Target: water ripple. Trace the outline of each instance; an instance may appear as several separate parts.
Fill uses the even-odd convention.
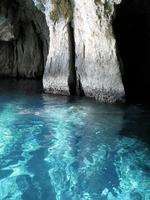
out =
[[[67,98],[63,97],[58,97],[38,94],[32,97],[25,93],[21,98],[15,94],[10,98],[6,97],[0,95],[0,192],[0,200],[83,200],[150,200],[149,182],[150,162],[150,156],[149,144],[145,142],[144,136],[139,137],[138,130],[135,128],[141,118],[146,126],[146,131],[150,130],[148,121],[150,116],[150,111],[144,109],[137,106],[131,107],[100,104],[84,99],[71,101]],[[128,130],[132,131],[132,134],[127,134]],[[135,114],[130,117],[133,109]],[[145,127],[139,130],[145,132]],[[134,124],[134,129],[130,128]]]

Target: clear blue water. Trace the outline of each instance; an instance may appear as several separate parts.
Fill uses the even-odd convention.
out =
[[[61,97],[46,95],[39,91],[39,87],[34,83],[21,83],[4,81],[0,86],[0,200],[150,200],[150,150],[149,145],[150,123],[150,107],[146,106],[138,105],[127,106],[123,105],[112,105],[100,104],[88,99],[72,99],[65,97]]]

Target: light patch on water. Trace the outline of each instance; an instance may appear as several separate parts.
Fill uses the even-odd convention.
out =
[[[126,124],[126,118],[124,118],[124,109],[118,106],[108,105],[95,105],[95,103],[90,103],[85,100],[83,101],[68,102],[67,98],[63,98],[45,96],[41,98],[35,96],[33,99],[27,95],[20,100],[17,96],[12,102],[2,104],[0,116],[0,200],[72,200],[149,200],[149,170],[150,168],[149,149],[147,145],[139,139],[135,137],[126,137],[119,134]],[[0,102],[2,101],[0,95]]]
[[[21,197],[22,193],[19,189],[18,185],[16,183],[16,178],[18,177],[12,177],[10,178],[9,176],[9,178],[1,180],[0,183],[0,199],[4,200],[2,199],[17,200],[21,200]]]
[[[33,176],[31,173],[30,174],[26,168],[26,163],[28,162],[24,161],[18,161],[18,163],[13,165],[7,166],[9,167],[2,168],[2,170],[11,170],[12,172],[10,176],[11,177],[16,177],[22,175],[28,175]]]
[[[144,143],[139,143],[139,141],[135,139],[123,138],[118,144],[118,149],[116,157],[116,161],[115,163],[117,172],[119,177],[120,185],[119,190],[121,191],[117,191],[117,199],[120,200],[125,199],[123,200],[134,199],[140,199],[149,200],[150,198],[150,178],[149,174],[150,164],[150,157],[149,150],[145,145]]]
[[[49,173],[53,187],[55,188],[56,198],[57,200],[68,199],[76,200],[81,199],[96,199],[100,197],[101,191],[96,189],[95,192],[92,192],[93,189],[88,186],[90,181],[96,181],[96,176],[100,176],[103,172],[105,166],[105,162],[107,159],[108,153],[110,149],[109,144],[104,144],[104,140],[103,135],[103,129],[99,127],[99,122],[96,127],[94,119],[92,119],[93,125],[92,126],[92,130],[84,128],[88,122],[89,115],[93,112],[93,108],[88,108],[81,106],[75,105],[77,106],[61,107],[54,106],[45,110],[44,116],[48,119],[48,124],[51,120],[50,127],[51,132],[52,130],[53,136],[52,143],[49,149],[47,157],[45,159],[49,164]],[[99,143],[93,146],[94,141],[92,141],[96,133]],[[78,144],[79,142],[79,147],[76,146],[76,139]],[[96,183],[91,183],[92,188]],[[102,124],[106,128],[107,124]],[[110,126],[109,129],[113,129]],[[116,127],[119,129],[122,127]],[[74,143],[71,142],[74,141]]]
[[[70,199],[76,200],[80,199],[97,200],[101,199],[116,200],[126,200],[138,198],[144,199],[142,198],[150,199],[144,194],[148,192],[148,176],[146,181],[142,171],[141,173],[139,168],[136,170],[129,170],[129,165],[134,163],[140,155],[146,155],[146,159],[141,157],[141,160],[146,160],[147,156],[143,145],[141,153],[138,148],[139,155],[132,155],[128,162],[120,152],[122,149],[126,150],[127,146],[130,146],[131,139],[127,138],[125,146],[123,140],[119,141],[116,137],[116,130],[118,133],[121,128],[123,118],[121,112],[113,118],[111,112],[109,116],[106,112],[99,115],[100,123],[93,118],[89,127],[90,135],[85,127],[85,124],[87,126],[88,119],[93,111],[93,109],[90,110],[83,107],[55,107],[46,110],[46,113],[53,122],[52,129],[54,139],[52,144],[49,149],[49,153],[45,160],[50,163],[50,167],[49,174],[52,181],[52,184],[55,189],[57,200]],[[106,176],[111,176],[111,172],[108,171],[109,164],[114,165],[112,169],[116,171],[116,186],[112,186],[111,190],[107,186],[103,188],[103,181],[98,183],[99,178],[105,177],[105,173],[109,173]],[[74,155],[74,147],[70,141],[79,134],[73,132],[73,127],[77,127],[77,130],[80,130],[80,139],[81,145],[76,151],[76,155]],[[93,139],[94,133],[98,138],[98,144],[94,144]],[[140,142],[133,139],[136,149]],[[83,133],[82,132],[85,128],[84,139],[82,142]],[[110,162],[111,154],[115,154]],[[127,157],[131,152],[126,151]],[[75,168],[73,167],[74,163],[78,164]],[[117,175],[118,177],[118,187],[117,184]],[[141,186],[141,190],[137,191]]]
[[[28,176],[32,178],[35,175],[30,172],[29,172],[27,168],[28,168],[27,164],[29,160],[30,160],[32,156],[30,153],[40,148],[40,146],[34,137],[40,133],[41,129],[40,129],[42,125],[36,124],[31,125],[31,124],[27,125],[19,123],[17,126],[16,131],[14,127],[15,122],[21,120],[21,115],[27,114],[31,114],[31,112],[19,112],[22,108],[19,104],[23,104],[25,102],[19,102],[18,101],[18,105],[14,104],[15,103],[4,104],[2,111],[0,115],[0,151],[1,171],[0,173],[4,172],[11,172],[9,176],[10,177],[2,178],[0,180],[0,198],[1,200],[5,199],[14,200],[22,200],[22,191],[20,191],[20,187],[18,187],[17,181],[18,177],[24,176],[24,175]],[[22,149],[21,157],[22,155],[22,160],[18,159],[18,161],[14,164],[10,164],[13,160],[13,158],[9,157],[9,156],[13,150],[17,151],[18,150],[14,148],[22,139],[23,141],[21,145]],[[7,161],[6,158],[5,158],[8,154]],[[3,167],[1,166],[6,166],[7,167]],[[14,158],[16,157],[14,154]]]
[[[75,190],[75,186],[78,182],[77,177],[78,179],[76,172],[72,169],[72,165],[75,161],[74,153],[72,147],[70,143],[74,133],[75,135],[76,133],[72,131],[73,126],[80,126],[84,125],[84,124],[80,118],[81,114],[85,115],[85,113],[74,112],[75,107],[65,108],[57,108],[55,107],[45,111],[48,116],[53,122],[52,126],[49,128],[52,130],[53,136],[52,146],[47,150],[49,150],[49,154],[48,155],[45,159],[50,165],[49,173],[51,180],[53,186],[54,186],[56,194],[56,199],[67,198],[77,199],[75,197],[79,195],[73,190]]]
[[[14,139],[12,131],[10,129],[11,125],[13,125],[13,124],[16,119],[15,110],[11,104],[6,104],[3,109],[3,110],[0,114],[0,157],[7,152],[10,151],[12,143],[13,143],[13,139]]]

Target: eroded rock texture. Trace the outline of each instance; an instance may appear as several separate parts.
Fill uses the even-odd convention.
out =
[[[10,40],[14,39],[13,27],[7,18],[3,16],[1,16],[0,19],[0,40],[5,41],[10,41]]]
[[[30,78],[41,77],[44,72],[43,84],[46,91],[51,93],[69,95],[82,95],[89,96],[104,102],[114,102],[122,99],[124,95],[124,91],[116,53],[116,45],[112,29],[112,17],[114,14],[114,5],[121,2],[118,0],[114,0],[110,1],[106,0],[54,0],[15,0],[11,2],[7,0],[2,0],[0,4],[0,20],[0,75],[2,76],[25,77]]]
[[[36,0],[35,3],[46,15],[48,25],[50,32],[50,47],[43,81],[45,90],[52,93],[67,94],[85,94],[86,96],[93,97],[101,101],[108,102],[114,102],[118,100],[121,100],[124,95],[124,91],[118,62],[116,54],[116,45],[112,29],[112,17],[114,14],[114,3],[120,3],[120,1],[92,0],[76,0],[72,1],[66,0],[46,0],[44,1]]]
[[[44,66],[46,61],[46,57],[48,50],[48,30],[44,14],[37,9],[32,1],[33,0],[15,0],[11,1],[7,0],[1,0],[0,3],[0,76],[5,77],[5,76],[14,77],[37,78],[43,75]]]
[[[117,100],[121,99],[124,94],[124,89],[122,83],[119,66],[116,54],[116,44],[113,33],[112,28],[112,17],[114,13],[114,2],[120,3],[116,1],[95,0],[75,0],[74,7],[74,25],[75,31],[76,53],[76,65],[78,77],[80,80],[83,89],[86,96],[94,97],[101,101],[108,102],[113,102]]]
[[[50,36],[50,45],[49,52],[45,69],[43,83],[45,90],[56,94],[60,94],[69,95],[68,79],[69,75],[69,58],[70,60],[69,53],[69,41],[68,37],[67,23],[66,21],[61,19],[62,20],[58,22],[55,24],[51,19],[49,24]]]
[[[48,92],[56,94],[62,94],[67,95],[72,94],[72,90],[70,89],[69,85],[71,85],[71,89],[75,81],[76,81],[72,76],[71,67],[75,67],[70,65],[72,65],[72,52],[72,47],[71,49],[72,44],[70,40],[71,37],[70,32],[70,23],[72,15],[72,7],[71,3],[67,0],[59,0],[61,1],[53,0],[35,0],[35,5],[41,10],[45,13],[50,34],[50,38],[49,55],[48,53],[47,61],[44,74],[43,83],[45,90]]]

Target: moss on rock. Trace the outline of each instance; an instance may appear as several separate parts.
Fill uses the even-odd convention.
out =
[[[58,21],[60,17],[62,17],[69,20],[69,22],[72,18],[73,13],[72,8],[72,6],[70,0],[51,0],[53,7],[52,11],[50,12],[50,16],[53,21],[56,22]]]
[[[113,8],[113,6],[111,2],[107,0],[106,2],[105,0],[104,7],[105,15],[107,16],[112,14]]]
[[[102,2],[102,0],[94,0],[95,4],[98,5],[96,4],[101,4]]]

